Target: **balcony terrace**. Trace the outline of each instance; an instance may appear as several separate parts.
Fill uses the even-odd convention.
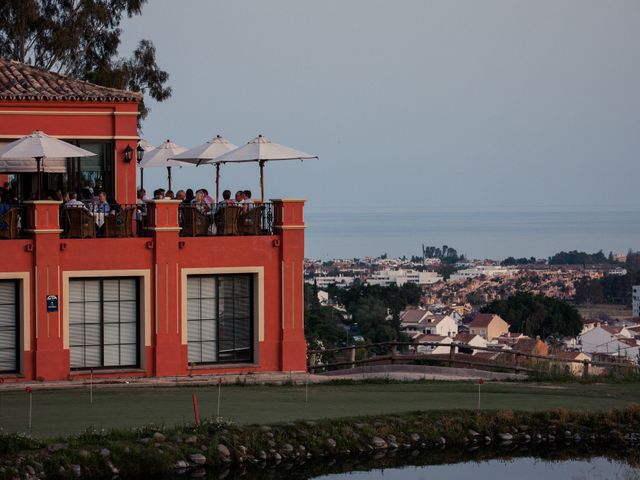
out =
[[[153,200],[139,206],[120,205],[118,211],[104,213],[100,228],[97,212],[90,213],[83,208],[62,208],[58,201],[27,201],[11,216],[19,226],[13,238],[0,240],[0,284],[16,298],[10,314],[15,316],[14,344],[7,343],[5,366],[0,361],[0,377],[8,379],[49,379],[82,378],[93,367],[97,376],[152,376],[265,371],[301,371],[305,369],[302,290],[304,247],[303,200],[276,200],[256,206],[249,217],[227,208],[205,218],[201,231],[188,226],[194,209],[174,200]],[[89,287],[96,289],[101,307],[94,314],[101,333],[89,334],[94,316],[87,292]],[[218,284],[212,297],[207,297],[197,281]],[[76,225],[72,212],[81,212],[84,224]],[[203,328],[216,325],[211,339]],[[120,335],[113,337],[114,322],[118,323]],[[113,311],[111,301],[119,301],[120,308]],[[225,285],[244,284],[243,290]],[[216,306],[213,312],[207,305],[213,301]],[[81,324],[84,334],[76,332]]]
[[[125,205],[117,204],[98,206],[89,202],[83,205],[68,206],[59,204],[59,220],[60,238],[69,239],[146,237],[151,236],[149,210],[147,203]],[[237,206],[195,205],[182,203],[178,205],[178,224],[181,237],[243,236],[273,235],[274,229],[273,202],[259,202],[249,208]],[[5,213],[0,216],[0,239],[6,240],[32,238],[33,234],[29,219],[35,215],[30,212],[35,208],[33,202],[17,205],[10,205]]]

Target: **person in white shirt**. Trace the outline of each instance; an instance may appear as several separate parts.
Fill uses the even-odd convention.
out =
[[[85,209],[86,210],[87,209],[84,203],[78,200],[76,192],[69,192],[69,199],[64,205],[65,208],[76,208],[80,207]]]
[[[250,190],[244,190],[243,195],[244,193],[244,197],[243,204],[247,206],[246,211],[248,211],[254,208],[255,206],[254,200],[251,198],[252,194]]]

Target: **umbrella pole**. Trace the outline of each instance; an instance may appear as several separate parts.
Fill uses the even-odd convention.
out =
[[[218,163],[216,163],[216,203],[218,202],[219,198],[219,190],[220,172],[220,164]]]
[[[38,157],[36,158],[37,166],[37,185],[38,191],[36,197],[36,198],[41,200],[44,198],[42,189],[43,189],[42,169],[41,168],[42,157]]]
[[[260,171],[260,178],[261,198],[261,199],[264,204],[265,199],[264,198],[264,161],[260,161],[259,163]]]
[[[171,167],[169,166],[167,167],[168,177],[168,190],[172,190],[172,184]]]
[[[140,170],[140,188],[143,189],[144,189],[144,168],[141,167]]]

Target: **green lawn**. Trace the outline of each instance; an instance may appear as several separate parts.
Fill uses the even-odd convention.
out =
[[[192,392],[197,394],[201,416],[216,416],[217,387],[183,387],[179,388],[107,388],[94,390],[94,404],[89,404],[89,390],[35,391],[33,395],[33,429],[28,430],[28,395],[21,391],[0,393],[0,424],[5,432],[20,431],[39,437],[48,437],[80,432],[91,426],[98,428],[132,427],[153,423],[172,425],[193,421]],[[238,423],[272,423],[304,418],[324,418],[400,412],[425,409],[477,408],[477,385],[467,383],[388,383],[390,384],[309,385],[309,401],[305,403],[305,386],[222,386],[220,416]],[[494,409],[548,409],[562,407],[572,409],[608,409],[640,402],[640,383],[590,385],[568,384],[543,385],[525,384],[486,384],[482,386],[482,407]]]

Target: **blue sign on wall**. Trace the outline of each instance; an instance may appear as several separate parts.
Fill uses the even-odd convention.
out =
[[[47,312],[57,312],[58,310],[58,296],[56,295],[48,295],[46,299],[47,308]]]

